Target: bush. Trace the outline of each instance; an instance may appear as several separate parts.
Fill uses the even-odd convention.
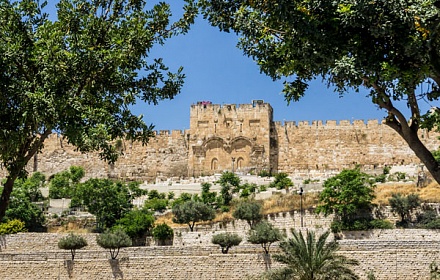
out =
[[[70,233],[69,235],[60,239],[58,243],[58,246],[60,249],[69,250],[71,251],[72,260],[74,260],[75,254],[77,249],[80,249],[86,246],[87,246],[87,242],[83,237]]]
[[[212,237],[212,243],[215,244],[220,245],[223,254],[227,254],[229,249],[234,246],[236,246],[240,244],[242,240],[242,239],[239,235],[235,234],[227,233],[219,233],[221,234],[217,234]]]
[[[115,227],[123,229],[125,233],[126,233],[133,239],[140,238],[146,235],[150,230],[153,226],[155,219],[151,213],[145,210],[134,210],[129,212],[116,222]]]
[[[168,240],[172,240],[172,239],[174,235],[173,229],[168,225],[165,222],[154,227],[152,231],[152,234],[155,240],[159,241],[159,245],[165,245],[165,242]]]
[[[163,211],[167,208],[168,204],[168,200],[167,199],[153,198],[152,199],[146,200],[144,204],[144,208],[155,211]]]
[[[347,221],[343,221],[337,220],[332,222],[330,228],[333,233],[337,233],[343,231],[358,231],[374,229],[390,229],[394,228],[393,224],[389,221],[387,220],[373,219],[375,220],[367,219],[356,219],[358,220]]]
[[[132,242],[129,236],[121,229],[117,229],[113,231],[113,232],[108,230],[105,232],[97,236],[96,241],[99,246],[105,249],[109,249],[110,255],[111,255],[111,259],[116,259],[118,255],[120,248],[132,246]]]
[[[271,173],[269,171],[265,170],[261,170],[260,172],[259,170],[258,176],[263,177],[271,177]]]
[[[394,227],[393,223],[387,220],[377,219],[370,221],[371,228],[376,229],[393,229]]]
[[[15,234],[21,232],[27,232],[27,230],[25,226],[25,223],[17,219],[14,219],[0,224],[0,235],[13,234]]]

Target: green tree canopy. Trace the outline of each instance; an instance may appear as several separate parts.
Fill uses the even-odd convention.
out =
[[[249,232],[248,241],[253,244],[260,244],[262,247],[266,255],[268,255],[270,250],[270,246],[274,243],[278,241],[282,240],[283,237],[279,230],[273,226],[273,225],[266,221],[262,221],[255,225]]]
[[[155,219],[152,213],[144,209],[139,210],[135,209],[137,210],[132,210],[125,214],[121,219],[117,220],[114,227],[121,228],[133,239],[147,235],[153,227]]]
[[[440,122],[440,109],[434,108],[429,112],[421,112],[420,102],[430,102],[440,99],[440,20],[439,13],[440,3],[436,0],[416,0],[410,1],[400,0],[378,1],[363,0],[331,1],[312,0],[308,1],[286,0],[269,1],[265,0],[242,1],[238,0],[201,0],[204,16],[222,31],[234,31],[240,35],[238,47],[258,64],[261,71],[275,80],[284,79],[284,94],[287,102],[297,101],[305,94],[310,82],[319,77],[341,95],[351,89],[357,92],[364,88],[373,105],[386,111],[385,124],[397,132],[426,166],[437,182],[440,182],[440,165],[419,138],[418,134],[419,128],[438,129]],[[407,106],[398,106],[405,102]]]
[[[319,195],[319,200],[320,204],[317,208],[317,212],[326,215],[335,213],[338,218],[345,222],[352,221],[356,215],[360,214],[361,210],[370,211],[371,203],[374,197],[374,186],[371,182],[369,175],[361,172],[357,169],[353,169],[351,170],[344,170],[337,175],[326,180],[323,186],[323,190]]]
[[[411,212],[415,209],[421,205],[421,201],[418,195],[413,193],[405,196],[400,193],[393,193],[391,198],[389,198],[389,202],[392,212],[400,216],[401,222],[400,220],[400,225],[405,225],[411,221]]]
[[[152,231],[152,236],[153,234],[154,239],[158,241],[159,245],[164,245],[167,240],[172,239],[174,235],[174,231],[173,230],[170,226],[165,223],[162,223],[155,226]]]
[[[222,199],[222,204],[225,205],[229,205],[233,197],[233,193],[238,192],[240,189],[240,178],[234,173],[226,171],[227,172],[223,172],[217,183],[220,184],[221,188],[220,194]]]
[[[193,231],[196,222],[212,220],[215,216],[215,210],[209,206],[201,202],[198,202],[190,200],[192,201],[187,201],[182,204],[178,204],[173,207],[172,212],[174,215],[173,222],[181,224],[188,224],[191,232]]]
[[[294,185],[291,179],[289,178],[287,173],[279,172],[281,173],[276,174],[275,177],[274,181],[270,184],[270,187],[274,187],[280,190],[281,189],[285,189],[287,193],[288,192],[290,187]]]
[[[118,139],[138,140],[145,144],[152,135],[153,126],[145,123],[141,116],[134,115],[130,110],[136,102],[142,101],[155,104],[164,99],[172,99],[181,89],[184,76],[180,68],[174,74],[167,68],[162,59],[148,57],[153,45],[162,44],[171,36],[187,32],[197,13],[197,8],[192,0],[185,0],[183,17],[172,24],[170,7],[166,2],[161,2],[148,9],[144,0],[104,0],[100,1],[82,0],[59,0],[56,6],[57,15],[50,18],[43,8],[47,3],[36,0],[6,0],[0,2],[0,110],[0,161],[8,173],[0,201],[0,219],[4,216],[16,177],[24,176],[26,164],[42,149],[45,139],[55,131],[82,152],[99,151],[102,158],[112,162],[116,160],[120,152],[116,144]]]
[[[330,232],[326,232],[316,238],[314,231],[308,231],[305,237],[299,232],[292,230],[293,237],[280,243],[281,253],[274,255],[274,259],[279,262],[287,266],[274,272],[271,279],[292,279],[311,280],[320,279],[337,280],[342,279],[349,280],[360,279],[351,269],[351,266],[358,265],[357,261],[338,254],[339,245],[335,241],[327,242]]]
[[[262,220],[263,216],[261,211],[262,207],[261,204],[255,201],[248,201],[250,202],[245,201],[238,204],[232,215],[235,219],[239,219],[247,221],[247,222],[252,229],[256,224]]]
[[[220,233],[213,236],[211,241],[212,243],[220,246],[223,254],[227,254],[230,248],[234,246],[238,246],[241,243],[242,239],[238,234],[226,232],[227,233]]]
[[[113,225],[133,208],[132,200],[141,193],[136,185],[119,182],[115,182],[108,179],[90,179],[85,182],[77,186],[75,193],[72,198],[71,206],[85,206],[90,213],[96,216],[98,228],[102,229],[111,228]]]
[[[70,250],[73,262],[75,255],[77,249],[80,249],[88,245],[86,240],[81,236],[70,233],[69,235],[60,239],[58,243],[58,248],[66,250]]]
[[[132,245],[132,242],[129,236],[121,229],[116,229],[113,231],[107,230],[106,232],[99,234],[96,238],[97,244],[101,247],[109,250],[111,257],[111,259],[116,259],[119,253],[120,249],[124,247],[128,247]]]
[[[85,174],[84,168],[77,166],[71,166],[68,170],[62,171],[55,174],[53,176],[50,180],[49,185],[49,197],[54,199],[67,198],[71,198],[75,192],[75,189]]]

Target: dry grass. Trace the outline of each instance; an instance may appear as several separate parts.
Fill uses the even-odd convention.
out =
[[[390,183],[382,184],[378,185],[375,190],[376,197],[372,202],[379,205],[389,205],[388,200],[392,195],[394,193],[401,193],[405,195],[412,193],[418,194],[422,201],[427,202],[440,202],[440,187],[437,183],[433,182],[428,185],[428,186],[421,188],[416,187],[416,184],[400,183],[388,184]]]
[[[264,215],[282,212],[287,212],[293,210],[299,210],[301,201],[300,200],[300,195],[296,194],[289,194],[285,195],[280,194],[274,195],[270,198],[263,201],[263,206],[262,211]],[[303,208],[306,209],[317,205],[318,199],[318,193],[308,193],[303,196]]]

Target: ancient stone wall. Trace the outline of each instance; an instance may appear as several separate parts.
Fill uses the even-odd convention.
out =
[[[152,182],[170,177],[179,178],[217,174],[228,169],[244,173],[252,172],[256,173],[261,170],[286,172],[292,174],[310,175],[314,171],[338,171],[359,164],[380,174],[384,165],[416,165],[421,163],[399,135],[387,126],[375,120],[363,121],[327,121],[324,125],[323,121],[305,122],[287,122],[283,124],[273,121],[273,110],[269,103],[261,103],[229,105],[200,104],[192,105],[190,109],[190,129],[183,131],[161,131],[144,146],[137,142],[122,141],[117,145],[122,154],[115,164],[110,165],[100,159],[96,153],[80,154],[59,135],[53,134],[44,143],[44,150],[28,166],[28,171],[40,171],[48,175],[67,169],[72,165],[79,165],[85,168],[87,177],[105,177]],[[440,143],[438,139],[440,134],[421,130],[420,137],[430,150],[438,149]]]

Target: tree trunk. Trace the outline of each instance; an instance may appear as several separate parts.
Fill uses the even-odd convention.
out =
[[[10,174],[7,178],[6,182],[3,185],[3,189],[2,194],[0,200],[0,221],[4,218],[6,210],[9,204],[10,198],[11,192],[12,194],[13,186],[15,181],[18,176],[18,171],[17,174]]]
[[[438,162],[435,159],[432,154],[421,141],[418,136],[417,131],[419,130],[414,130],[408,127],[407,129],[397,129],[392,125],[388,125],[395,131],[406,141],[408,145],[415,154],[421,161],[425,166],[432,176],[436,182],[440,184],[440,170]]]

